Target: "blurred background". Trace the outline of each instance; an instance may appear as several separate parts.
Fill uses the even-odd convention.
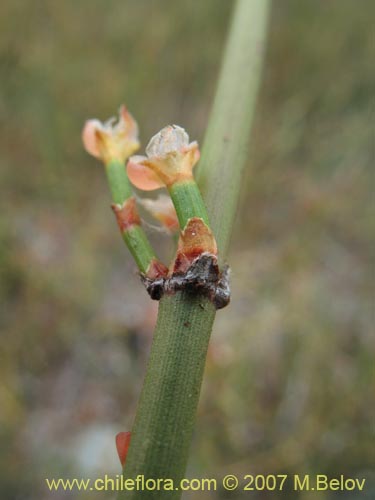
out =
[[[5,0],[0,7],[1,218],[0,223],[1,380],[0,385],[0,497],[6,499],[113,499],[113,493],[47,492],[45,477],[90,477],[121,472],[113,440],[118,431],[131,429],[151,341],[157,305],[149,300],[138,280],[134,266],[116,228],[102,166],[83,151],[80,135],[85,118],[108,119],[124,101],[140,123],[142,145],[165,124],[178,123],[188,130],[191,138],[202,142],[212,100],[233,1],[147,0],[83,0],[45,1]],[[286,499],[375,498],[374,465],[374,403],[373,268],[370,264],[374,225],[370,163],[374,142],[373,99],[375,79],[374,4],[371,0],[286,1],[273,3],[267,52],[242,197],[231,249],[233,299],[230,307],[218,313],[207,362],[188,477],[221,477],[226,474],[325,474],[367,478],[366,493],[290,492],[253,493],[197,492],[184,497],[195,499]],[[169,237],[150,229],[152,240],[166,260],[171,254]]]

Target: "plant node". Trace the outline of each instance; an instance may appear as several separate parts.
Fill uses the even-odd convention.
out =
[[[217,309],[221,309],[228,305],[230,301],[229,273],[230,269],[226,266],[220,271],[215,255],[205,252],[195,258],[188,268],[183,272],[174,272],[169,276],[160,276],[153,279],[141,273],[141,279],[148,293],[153,300],[160,300],[164,294],[172,295],[179,291],[185,290],[195,295],[199,294],[208,297]]]

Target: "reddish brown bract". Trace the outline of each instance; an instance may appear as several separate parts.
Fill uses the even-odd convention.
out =
[[[205,253],[215,256],[217,255],[217,247],[215,239],[212,232],[202,219],[197,217],[192,217],[188,222],[185,228],[181,233],[178,245],[176,257],[173,266],[173,274],[180,273],[185,273],[196,258]]]
[[[119,458],[122,465],[123,467],[125,464],[126,458],[128,450],[130,443],[131,436],[131,432],[121,432],[116,435],[116,446]]]
[[[163,263],[158,260],[154,258],[151,262],[146,274],[149,279],[155,279],[163,277],[166,277],[168,273],[168,269]]]
[[[141,225],[141,220],[138,213],[136,205],[136,201],[134,197],[131,197],[124,202],[123,205],[116,204],[112,204],[111,206],[116,216],[117,222],[121,232],[126,232],[132,225]]]

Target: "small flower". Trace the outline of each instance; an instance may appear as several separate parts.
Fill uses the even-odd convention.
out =
[[[127,170],[130,181],[138,188],[144,190],[153,190],[165,186],[171,186],[174,182],[192,179],[192,169],[199,160],[200,154],[197,142],[193,142],[189,143],[189,137],[185,130],[177,125],[165,127],[151,139],[146,149],[146,156],[134,156],[129,159],[127,166]]]
[[[123,162],[139,148],[138,131],[138,127],[136,122],[125,106],[121,106],[119,110],[119,118],[116,124],[116,118],[112,118],[103,123],[96,119],[87,120],[82,131],[82,138],[85,149],[90,154],[100,159],[105,163],[107,163],[112,160],[118,160]]]
[[[160,194],[156,199],[150,199],[138,198],[138,203],[144,207],[147,211],[151,213],[153,217],[157,220],[170,232],[173,232],[179,229],[179,224],[176,212],[174,206],[170,197],[164,194]]]

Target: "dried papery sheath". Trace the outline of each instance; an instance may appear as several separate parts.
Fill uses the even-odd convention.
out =
[[[187,133],[183,128],[176,125],[168,126],[164,128],[158,133],[153,136],[149,142],[148,146],[146,148],[146,153],[149,158],[154,157],[162,158],[171,153],[175,153],[178,151],[182,151],[189,146],[189,137]]]
[[[186,291],[194,295],[207,296],[217,309],[221,309],[228,305],[230,301],[229,272],[229,267],[225,266],[221,272],[219,268],[216,256],[208,253],[203,253],[193,260],[185,272],[179,272],[166,276],[162,276],[152,279],[146,275],[141,274],[141,279],[147,290],[150,296],[154,300],[159,300],[165,295],[172,295],[179,291]]]

